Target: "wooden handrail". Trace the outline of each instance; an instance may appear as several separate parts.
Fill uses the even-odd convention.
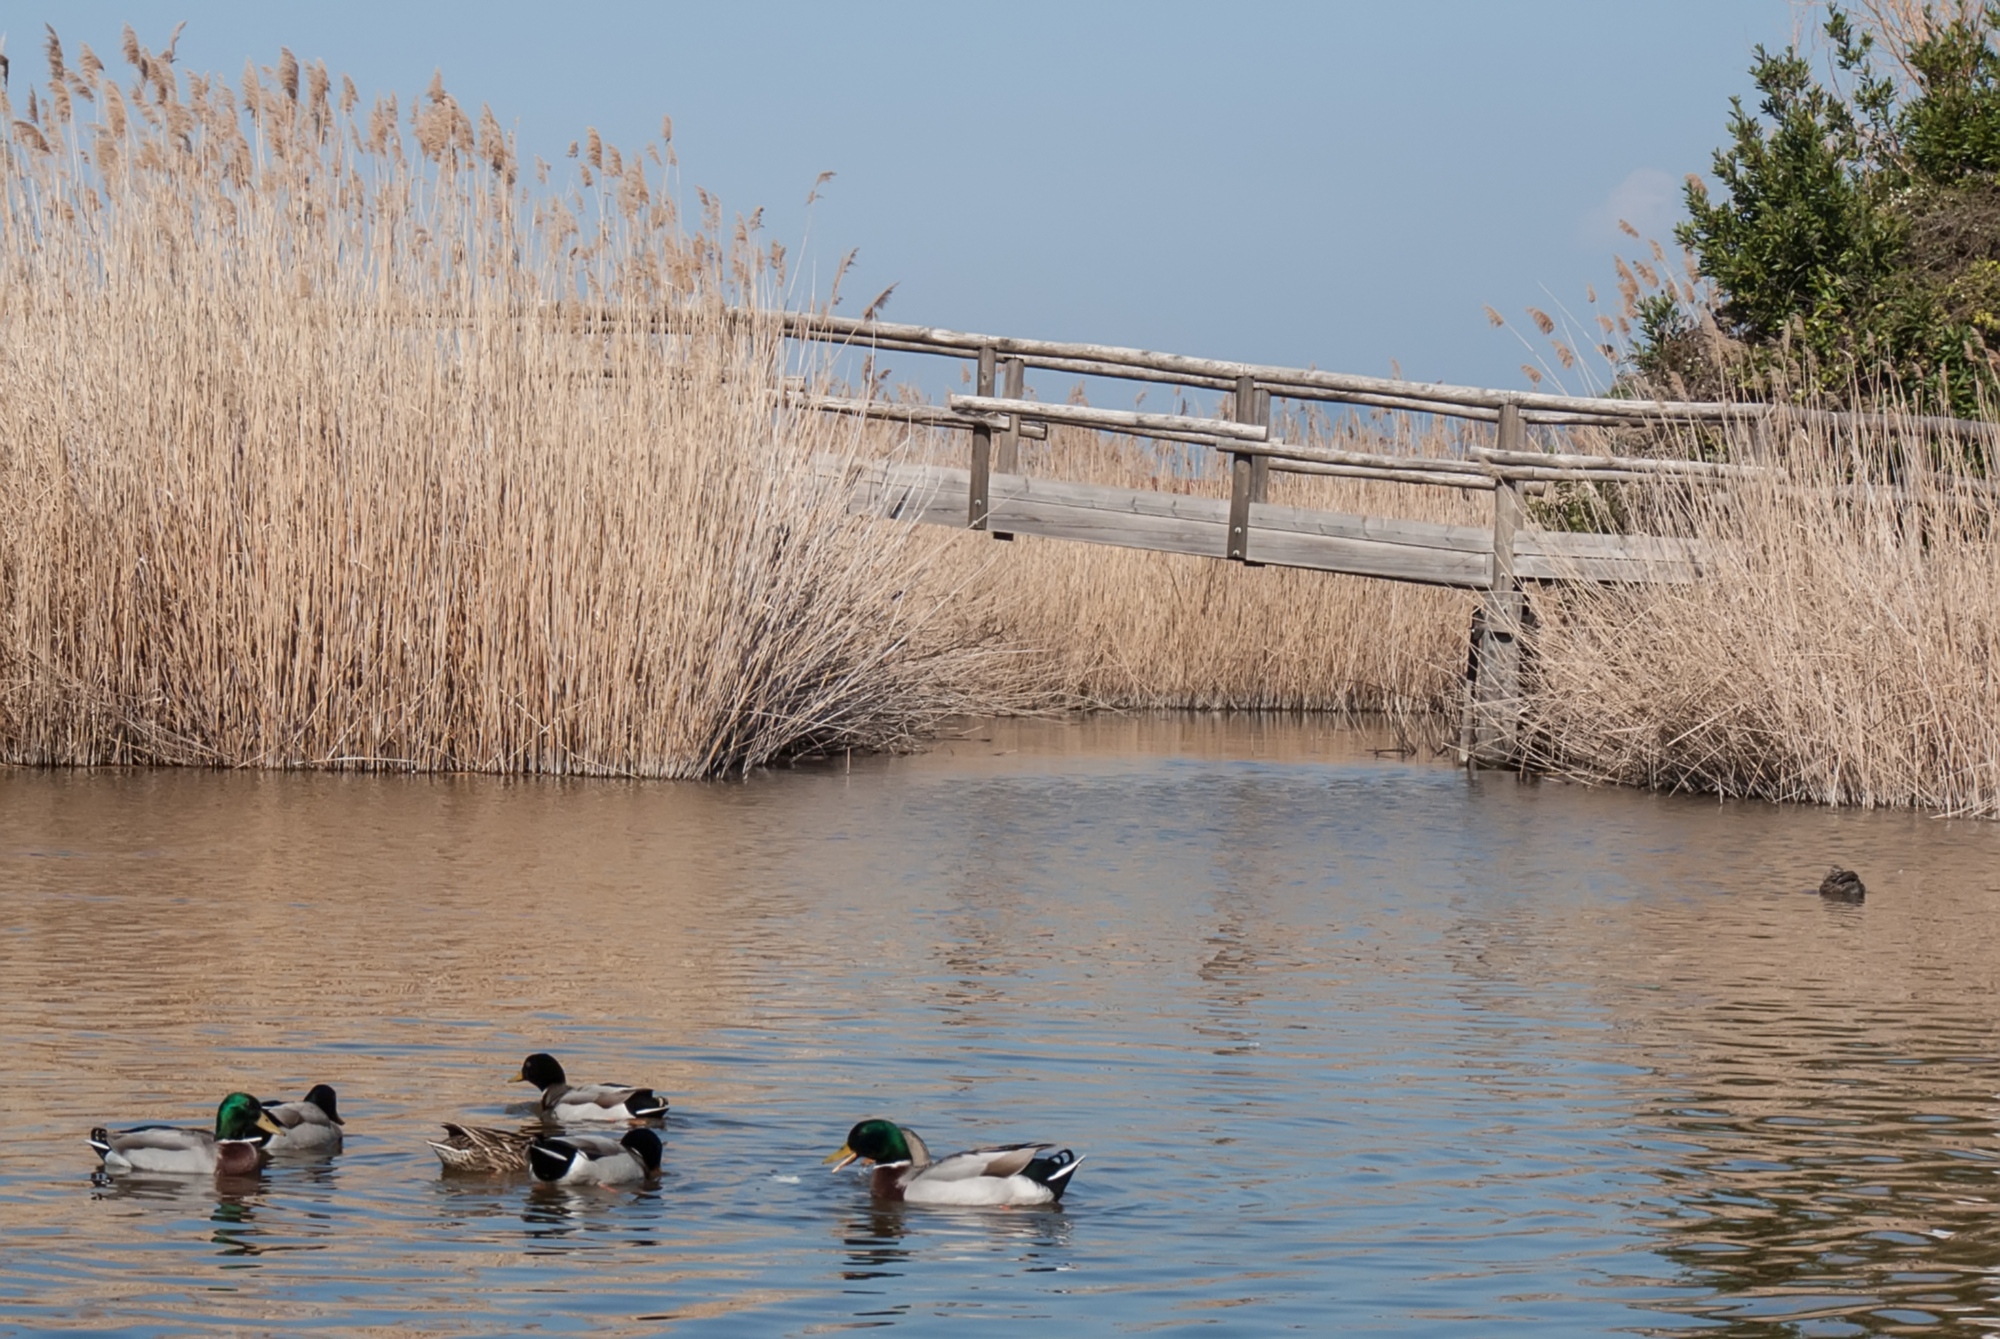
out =
[[[1163,440],[1181,441],[1271,460],[1277,468],[1297,473],[1325,473],[1489,489],[1496,481],[1535,482],[1631,482],[1666,479],[1713,482],[1770,475],[1773,471],[1763,467],[1655,458],[1550,454],[1470,446],[1470,458],[1407,456],[1298,445],[1271,438],[1262,426],[1184,416],[1148,414],[994,397],[952,395],[948,407],[803,394],[801,404],[820,411],[938,428],[1008,430],[1018,416],[1024,430],[1034,424],[1055,422]]]
[[[1290,399],[1350,403],[1493,421],[1504,406],[1513,405],[1528,423],[1589,425],[1658,421],[1710,422],[1767,420],[1787,424],[1920,432],[2000,442],[2000,424],[1936,416],[1809,409],[1777,404],[1623,399],[1503,390],[1199,358],[1117,346],[1017,338],[803,312],[786,312],[781,319],[786,333],[796,338],[871,345],[905,351],[969,358],[985,348],[1047,369],[1230,390],[1246,375],[1260,388]]]
[[[1268,440],[1268,430],[1262,425],[1245,424],[1229,420],[1108,409],[986,396],[951,394],[946,403],[951,410],[972,416],[1030,415],[1048,422],[1105,429],[1139,435],[1171,433],[1197,439],[1215,439],[1259,443]]]

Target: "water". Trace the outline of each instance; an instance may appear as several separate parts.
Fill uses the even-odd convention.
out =
[[[859,1326],[932,1332],[951,1319],[1108,1334],[1202,1327],[1226,1334],[1985,1333],[2000,1326],[1999,828],[1896,814],[1837,814],[1522,783],[1370,754],[1368,737],[1319,727],[1157,720],[991,728],[929,754],[700,786],[194,773],[0,773],[0,1327],[121,1335],[374,1328],[377,1332],[812,1334]],[[422,1141],[442,1118],[504,1124],[521,1055],[546,1047],[581,1077],[655,1083],[673,1098],[665,1176],[653,1190],[581,1193],[442,1179]],[[84,1133],[99,1122],[204,1121],[230,1087],[294,1098],[317,1080],[340,1089],[348,1151],[240,1183],[160,1179],[94,1185]],[[864,1115],[894,1116],[943,1149],[1036,1136],[1089,1155],[1060,1209],[949,1211],[879,1207],[819,1162]],[[1836,859],[1868,878],[1865,906],[1832,906],[1802,892]]]

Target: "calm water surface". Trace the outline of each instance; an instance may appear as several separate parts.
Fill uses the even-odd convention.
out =
[[[1066,1334],[1158,1331],[1807,1335],[1986,1333],[2000,1325],[2000,828],[1904,815],[1823,813],[1528,784],[1371,755],[1365,735],[1308,725],[1131,721],[990,728],[924,756],[703,786],[177,773],[0,773],[0,1328],[118,1334],[366,1329],[379,1333],[799,1333],[982,1320],[1003,1333],[1050,1321]],[[442,1118],[505,1124],[520,1056],[545,1047],[580,1077],[655,1083],[673,1098],[666,1173],[656,1189],[582,1194],[441,1178],[422,1141]],[[202,1178],[94,1182],[85,1132],[99,1122],[206,1121],[227,1089],[294,1098],[316,1080],[337,1086],[350,1137],[343,1156],[224,1185]],[[1022,1137],[1062,1140],[1089,1155],[1060,1209],[962,1211],[880,1208],[819,1162],[866,1115],[893,1116],[942,1149]],[[1834,860],[1864,872],[1867,904],[1833,907],[1803,893]]]

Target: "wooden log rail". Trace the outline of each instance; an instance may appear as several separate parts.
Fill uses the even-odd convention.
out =
[[[1492,422],[1508,404],[1521,411],[1524,423],[1566,426],[1674,422],[1760,421],[1805,427],[1861,428],[2000,443],[2000,424],[1933,416],[1813,410],[1778,404],[1617,399],[1482,388],[1216,360],[1123,347],[997,336],[796,311],[783,316],[786,333],[796,338],[893,351],[976,359],[983,348],[1031,367],[1080,374],[1233,391],[1246,376],[1260,389],[1289,399],[1372,406]]]

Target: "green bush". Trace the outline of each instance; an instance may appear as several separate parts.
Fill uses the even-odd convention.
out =
[[[1667,296],[1642,305],[1633,363],[1643,379],[1657,383],[1709,381],[1752,395],[1794,390],[1843,400],[1894,391],[1929,409],[1976,414],[1998,379],[1988,340],[2000,344],[2000,13],[1998,2],[1973,18],[1942,23],[1904,55],[1912,77],[1905,87],[1875,70],[1873,38],[1836,7],[1826,23],[1839,84],[1829,87],[1796,50],[1756,51],[1750,74],[1760,97],[1755,115],[1733,99],[1728,145],[1713,156],[1717,196],[1692,179],[1686,197],[1689,219],[1677,232],[1715,292],[1715,319],[1728,343],[1705,337],[1694,312]]]

